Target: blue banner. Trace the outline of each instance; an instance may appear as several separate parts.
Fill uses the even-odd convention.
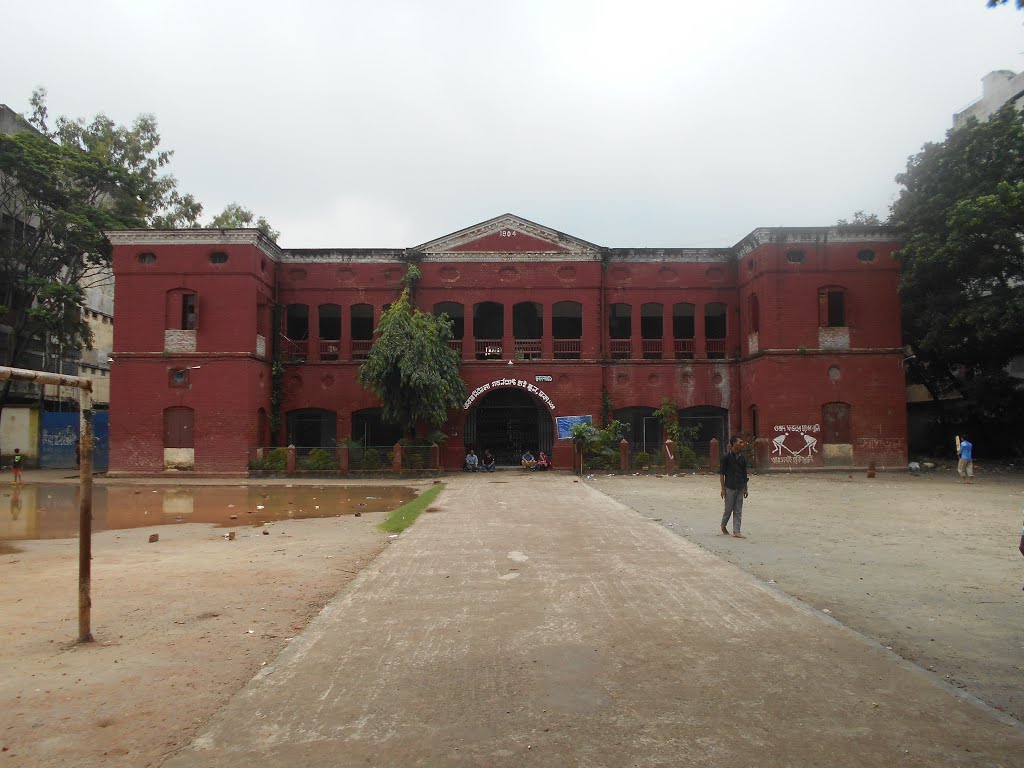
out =
[[[573,416],[556,417],[558,439],[571,439],[571,431],[574,426],[578,424],[592,424],[592,417],[589,415]]]

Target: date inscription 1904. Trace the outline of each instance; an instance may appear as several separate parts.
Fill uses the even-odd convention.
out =
[[[507,238],[515,237],[517,234],[516,230],[504,229],[499,231],[500,237]]]

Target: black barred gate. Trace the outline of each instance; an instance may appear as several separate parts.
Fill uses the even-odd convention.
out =
[[[488,447],[493,453],[498,465],[518,465],[523,451],[529,449],[536,455],[539,450],[551,455],[554,439],[554,427],[550,409],[539,400],[522,390],[514,388],[505,388],[488,392],[467,413],[464,440],[467,449],[471,447],[481,456]]]

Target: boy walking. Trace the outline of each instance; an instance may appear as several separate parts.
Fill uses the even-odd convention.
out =
[[[958,453],[958,472],[961,482],[970,484],[973,483],[973,462],[972,458],[973,448],[973,444],[969,442],[968,438],[965,434],[960,441],[960,447]]]

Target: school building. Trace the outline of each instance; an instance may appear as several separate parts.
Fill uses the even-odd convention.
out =
[[[896,231],[885,227],[762,228],[726,248],[607,248],[509,214],[407,249],[281,249],[256,230],[110,231],[116,288],[110,415],[110,471],[147,474],[176,468],[201,473],[245,473],[252,449],[267,446],[332,447],[343,437],[386,448],[402,437],[397,427],[381,422],[379,401],[355,381],[382,312],[400,293],[407,265],[414,260],[423,274],[415,292],[419,308],[452,318],[468,398],[461,408],[450,412],[442,454],[445,467],[458,470],[468,447],[493,450],[500,464],[516,464],[524,448],[551,453],[557,468],[572,463],[566,426],[588,415],[598,424],[603,410],[627,425],[634,450],[660,450],[661,426],[651,415],[667,398],[677,403],[681,425],[699,425],[696,452],[706,454],[709,441],[745,431],[766,440],[771,468],[905,464],[907,457],[905,384],[895,250],[901,245]]]

